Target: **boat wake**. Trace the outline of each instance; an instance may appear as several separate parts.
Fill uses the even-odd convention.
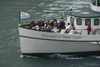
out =
[[[65,55],[59,54],[55,54],[53,55],[49,55],[45,57],[57,58],[70,59],[75,59],[73,60],[77,59],[75,60],[80,59],[84,59],[84,57],[79,57],[72,54],[73,55]]]
[[[40,57],[35,56],[23,55],[19,56],[22,58],[25,57],[34,58],[38,58]]]
[[[68,55],[56,54],[54,54],[52,55],[41,56],[43,57],[42,58],[57,58],[64,59],[70,59],[68,60],[72,59],[75,60],[84,59],[84,57],[80,57],[72,54],[73,55]],[[22,58],[24,57],[37,58],[41,58],[37,56],[34,56],[24,55],[19,56]]]
[[[98,59],[100,59],[100,56],[90,56]]]
[[[81,60],[86,58],[84,57],[87,57],[86,55],[81,55],[83,56],[76,54],[65,55],[59,54],[52,54],[54,55],[49,55],[43,56],[39,57],[41,56],[35,56],[23,55],[19,56],[22,58],[26,57],[29,58],[53,58],[62,59],[75,60]],[[96,55],[92,56],[94,55],[89,55],[88,57],[89,57],[100,59],[100,56],[94,56]]]
[[[100,60],[100,56],[96,56],[95,58],[99,58]]]
[[[22,55],[19,57],[23,58],[24,57],[37,58],[58,58],[65,59],[69,59],[73,60],[74,58],[74,60],[85,59],[87,57],[93,58],[97,58],[100,59],[100,55],[97,55],[96,53],[96,55],[84,53],[80,53],[82,54],[58,54],[46,55],[32,56],[34,55]]]

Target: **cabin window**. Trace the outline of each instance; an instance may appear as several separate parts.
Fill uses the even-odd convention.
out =
[[[70,23],[74,23],[74,18],[70,17]]]
[[[99,25],[99,19],[94,19],[94,24],[95,26]]]
[[[87,23],[89,22],[91,25],[91,20],[90,19],[86,19],[85,21],[85,25],[88,26]]]
[[[78,18],[76,21],[77,26],[78,25],[82,25],[82,19]]]
[[[97,0],[97,6],[100,6],[100,0]]]
[[[93,5],[96,5],[96,0],[93,0]]]

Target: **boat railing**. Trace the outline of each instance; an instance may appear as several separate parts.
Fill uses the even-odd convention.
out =
[[[23,28],[30,29],[24,26],[29,26],[27,25],[22,25],[19,27]],[[92,32],[96,32],[97,30],[97,33],[100,29],[92,29]],[[78,30],[87,30],[85,29],[75,29]],[[41,29],[47,29],[42,27],[41,27]],[[65,29],[63,28],[56,28],[59,29]],[[32,28],[32,30],[33,30],[33,29]]]
[[[22,28],[32,30],[45,32],[49,32],[51,31],[46,31],[46,28],[42,27],[40,29],[40,26],[38,30],[34,27],[30,28],[30,29],[26,27],[29,25],[21,25],[20,28]],[[91,34],[92,35],[98,35],[96,34],[100,35],[100,29],[92,29]],[[85,31],[88,31],[85,29],[74,29],[76,30],[75,34],[81,34]],[[50,32],[53,33],[58,33],[64,28],[53,28],[54,32]]]

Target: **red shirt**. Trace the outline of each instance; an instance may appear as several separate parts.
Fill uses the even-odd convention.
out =
[[[90,31],[91,31],[91,25],[88,25],[87,30]]]

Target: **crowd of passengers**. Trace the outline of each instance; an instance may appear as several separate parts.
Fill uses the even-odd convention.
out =
[[[66,23],[63,19],[59,19],[58,21],[55,19],[51,20],[47,20],[45,23],[44,20],[38,21],[36,23],[32,20],[30,24],[26,25],[27,28],[30,29],[43,30],[49,32],[56,32],[56,29],[59,29],[58,33],[62,33],[61,34],[65,33],[74,34],[75,32],[75,28],[73,24],[74,23]]]

